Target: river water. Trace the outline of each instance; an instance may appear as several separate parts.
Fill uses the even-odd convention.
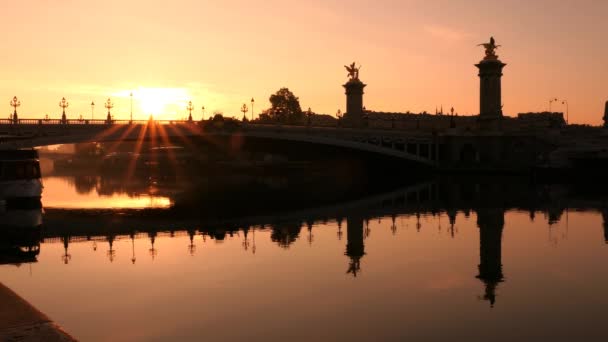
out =
[[[472,340],[605,341],[605,311],[608,306],[608,273],[604,261],[608,259],[606,201],[600,196],[560,186],[536,186],[507,182],[467,183],[461,186],[430,183],[416,184],[361,198],[354,198],[317,207],[295,208],[285,213],[229,217],[207,222],[191,205],[181,210],[170,209],[180,200],[176,189],[156,181],[128,188],[97,177],[54,176],[44,179],[42,241],[34,261],[10,262],[0,266],[0,279],[81,341],[188,341],[285,340],[308,341]]]

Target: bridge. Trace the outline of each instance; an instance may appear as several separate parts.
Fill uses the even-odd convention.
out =
[[[437,137],[429,133],[408,131],[334,127],[293,126],[277,124],[263,124],[240,122],[228,119],[225,123],[184,121],[132,121],[80,120],[24,119],[16,121],[0,118],[0,149],[14,149],[73,143],[125,141],[141,141],[184,142],[191,138],[227,138],[244,139],[251,138],[298,142],[337,147],[406,160],[422,166],[431,167],[438,165],[439,149]]]

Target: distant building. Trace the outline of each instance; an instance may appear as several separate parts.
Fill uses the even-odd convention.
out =
[[[564,119],[563,113],[559,112],[531,112],[527,113],[519,113],[517,118],[522,128],[558,128],[562,127],[567,124]]]

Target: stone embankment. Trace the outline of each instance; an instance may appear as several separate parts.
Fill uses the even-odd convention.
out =
[[[46,316],[7,287],[0,283],[0,341],[14,342],[46,341],[44,342],[60,342],[77,341],[65,332],[55,324]]]

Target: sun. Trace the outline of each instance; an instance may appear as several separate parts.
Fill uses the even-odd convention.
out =
[[[179,117],[184,111],[185,106],[190,98],[189,90],[182,88],[157,88],[139,87],[133,91],[133,97],[141,112],[140,115],[148,116],[152,114],[155,118],[162,119],[178,119]]]

